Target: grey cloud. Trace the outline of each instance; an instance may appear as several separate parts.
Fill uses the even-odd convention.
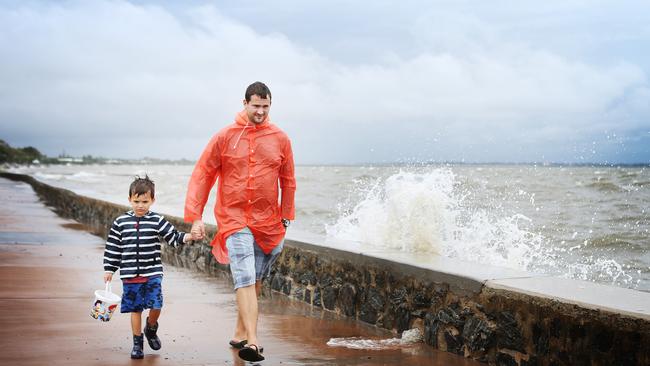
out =
[[[545,21],[544,12],[571,13],[557,5],[543,10],[508,9],[500,20],[496,11],[487,9],[468,11],[466,3],[440,3],[444,12],[428,7],[416,13],[392,8],[388,2],[379,2],[377,8],[366,12],[353,6],[342,20],[335,17],[334,8],[320,4],[314,9],[295,3],[288,14],[266,13],[265,5],[249,8],[250,3],[220,7],[202,4],[187,8],[152,2],[142,4],[113,1],[0,6],[0,51],[4,56],[0,61],[0,135],[11,143],[32,144],[54,154],[66,147],[70,153],[126,157],[155,154],[167,158],[196,158],[208,138],[231,120],[240,107],[244,86],[255,80],[267,81],[274,94],[272,117],[293,137],[298,162],[316,163],[389,161],[410,159],[484,161],[581,161],[594,144],[608,147],[586,156],[597,161],[650,162],[650,150],[632,136],[650,130],[650,87],[647,80],[648,66],[627,57],[607,62],[595,62],[577,52],[563,53],[565,47],[539,41],[535,29],[552,29],[561,19]],[[354,57],[338,55],[337,50],[353,48],[360,52]],[[530,28],[517,19],[517,15],[535,20]],[[268,22],[255,23],[255,14],[267,14]],[[581,7],[580,3],[568,3],[571,11]],[[634,29],[617,32],[623,38]],[[615,141],[606,137],[616,132],[619,137]],[[313,12],[325,19],[306,17]],[[341,49],[331,42],[347,43]]]

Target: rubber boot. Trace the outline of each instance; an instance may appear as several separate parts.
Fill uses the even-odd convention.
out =
[[[134,359],[141,359],[144,357],[143,348],[143,336],[142,334],[138,336],[133,335],[133,348],[131,352],[131,358]]]
[[[144,332],[145,335],[147,339],[149,345],[151,349],[155,350],[159,350],[161,347],[161,343],[159,338],[157,335],[158,326],[158,322],[157,321],[155,325],[149,327],[148,316],[147,319],[145,323]]]

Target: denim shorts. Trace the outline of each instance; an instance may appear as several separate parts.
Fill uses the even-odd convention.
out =
[[[284,239],[268,255],[264,253],[256,242],[250,230],[246,227],[240,231],[229,236],[226,240],[226,244],[230,261],[230,268],[233,280],[235,290],[239,288],[249,286],[269,276],[273,264],[277,259],[283,248]]]
[[[162,276],[156,276],[148,279],[145,283],[123,283],[123,291],[121,305],[120,309],[121,313],[141,312],[145,309],[161,309],[163,305],[162,284]]]

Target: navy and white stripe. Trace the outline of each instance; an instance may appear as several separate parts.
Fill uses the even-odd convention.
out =
[[[113,273],[120,269],[120,279],[131,278],[138,276],[148,277],[163,274],[163,269],[161,259],[161,238],[169,244],[175,247],[184,243],[186,233],[180,232],[162,216],[150,211],[142,217],[136,217],[132,210],[115,219],[108,234],[104,255],[104,271]]]

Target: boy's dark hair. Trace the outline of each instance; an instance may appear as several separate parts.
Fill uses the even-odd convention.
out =
[[[268,87],[264,83],[257,81],[247,87],[245,94],[245,101],[250,102],[252,96],[257,95],[263,99],[272,99],[271,93]]]
[[[129,198],[134,196],[136,197],[149,192],[153,200],[155,193],[155,185],[153,181],[145,174],[144,179],[139,176],[135,176],[134,180],[131,184],[129,188]]]

